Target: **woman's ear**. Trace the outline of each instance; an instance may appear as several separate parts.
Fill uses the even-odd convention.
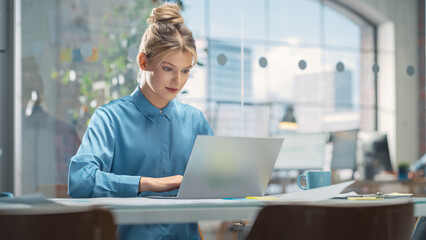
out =
[[[141,52],[139,55],[138,60],[139,58],[139,65],[142,70],[146,71],[147,69],[147,60],[145,54]]]

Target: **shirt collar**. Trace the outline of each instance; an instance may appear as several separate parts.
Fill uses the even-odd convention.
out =
[[[148,101],[140,90],[139,85],[138,85],[131,95],[131,99],[133,103],[134,103],[138,110],[140,112],[151,121],[154,122],[156,121],[159,115],[165,115],[168,120],[171,120],[174,114],[175,108],[175,99],[169,102],[167,106],[162,109],[159,109],[154,106]]]

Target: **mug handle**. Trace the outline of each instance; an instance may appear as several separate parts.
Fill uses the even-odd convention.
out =
[[[303,176],[306,180],[306,174],[302,174],[298,177],[297,182],[298,186],[302,189],[305,190],[307,190],[307,187],[304,187],[300,185],[300,181]]]

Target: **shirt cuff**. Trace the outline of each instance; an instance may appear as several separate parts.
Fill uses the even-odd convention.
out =
[[[139,188],[140,176],[134,176],[120,175],[119,178],[117,185],[117,192],[119,197],[136,197],[138,193]]]

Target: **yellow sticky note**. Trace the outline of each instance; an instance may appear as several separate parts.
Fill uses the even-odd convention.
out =
[[[385,198],[373,197],[349,197],[346,199],[351,200],[382,200]]]
[[[258,197],[255,196],[251,197],[246,197],[246,199],[262,200],[280,200],[280,198],[278,197],[272,197],[268,196]]]
[[[401,193],[393,192],[395,193],[391,193],[388,195],[395,196],[407,196],[408,197],[414,195],[411,193]]]

